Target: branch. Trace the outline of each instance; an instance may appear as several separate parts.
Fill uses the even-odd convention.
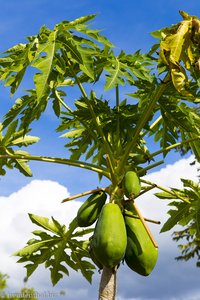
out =
[[[153,189],[156,187],[156,184],[153,185],[148,187],[143,187],[142,193],[141,191],[139,195],[140,196]]]
[[[143,175],[144,172],[156,167],[164,163],[164,160],[160,160],[162,161],[159,161],[150,165],[146,167],[141,169],[142,170],[138,170],[138,174],[139,176],[142,172]]]
[[[185,141],[179,142],[170,146],[164,148],[153,153],[149,155],[149,158],[153,158],[153,157],[165,152],[166,152],[174,148],[179,147],[183,145],[199,139],[200,139],[200,136],[198,136],[193,138],[192,138]]]
[[[3,158],[10,158],[26,160],[31,161],[35,161],[48,162],[52,163],[63,164],[67,165],[81,168],[90,170],[98,173],[110,179],[110,175],[106,168],[99,167],[85,162],[79,161],[73,161],[69,159],[53,157],[43,156],[23,155],[19,155],[13,154],[8,151],[8,149],[6,149],[7,155],[0,155],[0,159]]]

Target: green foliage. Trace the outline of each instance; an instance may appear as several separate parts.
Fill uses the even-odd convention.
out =
[[[20,147],[20,148],[24,146],[26,147],[32,144],[37,142],[39,139],[38,137],[28,135],[24,135],[24,130],[22,129],[18,129],[18,120],[16,120],[8,126],[5,136],[2,132],[3,128],[2,124],[0,124],[0,146],[1,154],[3,157],[0,161],[0,175],[4,175],[6,171],[5,172],[4,166],[8,167],[9,168],[16,168],[22,173],[26,176],[32,176],[32,172],[27,164],[27,160],[26,158],[22,159],[17,159],[17,157],[13,158],[9,157],[9,155],[24,156],[28,154],[26,151],[22,150],[15,150],[15,147]]]
[[[13,255],[22,257],[18,261],[19,263],[30,262],[26,265],[27,277],[30,277],[40,264],[45,264],[45,267],[50,269],[51,275],[51,281],[54,286],[64,275],[62,274],[69,275],[68,267],[69,267],[76,271],[80,270],[83,276],[90,282],[95,266],[85,259],[90,258],[88,251],[88,242],[80,239],[86,234],[89,234],[93,229],[79,231],[75,231],[77,227],[77,221],[75,218],[70,224],[67,231],[65,225],[62,225],[52,217],[52,220],[32,214],[29,214],[31,221],[38,226],[46,230],[37,230],[32,233],[37,236],[27,242],[27,246],[13,254]],[[53,235],[49,234],[53,232]]]
[[[196,211],[198,215],[198,205],[200,194],[200,188],[199,184],[185,179],[180,179],[183,183],[185,188],[181,190],[179,189],[173,188],[168,192],[162,192],[154,194],[159,198],[162,199],[176,199],[176,201],[173,201],[168,204],[171,206],[173,206],[177,209],[173,209],[169,210],[170,217],[164,225],[162,229],[160,230],[163,232],[169,230],[177,224],[184,225],[188,224],[183,224],[182,219],[186,218],[186,220],[189,220],[195,217],[195,215]],[[187,200],[184,202],[179,200]]]
[[[6,126],[11,119],[16,117],[16,109],[18,114],[25,115],[21,119],[23,128],[27,128],[32,121],[39,118],[42,112],[46,109],[47,103],[50,98],[54,100],[53,108],[56,115],[59,115],[59,109],[60,103],[58,99],[59,94],[62,94],[58,87],[67,87],[74,84],[73,78],[78,77],[82,83],[90,81],[94,82],[103,71],[95,61],[101,59],[105,59],[109,50],[112,45],[105,37],[101,36],[97,30],[88,29],[86,23],[95,16],[87,16],[76,20],[79,22],[62,22],[58,24],[51,30],[43,26],[38,34],[27,38],[28,44],[19,44],[7,50],[4,57],[0,59],[1,70],[0,75],[1,80],[5,81],[5,85],[11,87],[11,94],[13,95],[19,86],[27,67],[30,66],[40,71],[34,75],[35,89],[29,91],[29,94],[17,100],[15,107],[7,114],[3,125]],[[29,120],[27,117],[29,113]]]
[[[121,204],[124,197],[123,180],[127,171],[134,171],[141,177],[151,169],[163,163],[166,155],[173,150],[184,153],[190,151],[195,155],[195,159],[200,162],[200,121],[198,108],[199,98],[199,63],[200,51],[199,46],[200,20],[181,11],[183,20],[172,26],[152,33],[159,40],[146,55],[138,51],[132,54],[126,54],[123,50],[116,56],[113,44],[96,29],[91,29],[88,24],[96,15],[91,15],[82,17],[73,21],[64,21],[56,25],[52,30],[43,26],[38,34],[27,37],[27,43],[16,45],[4,52],[0,60],[0,79],[10,90],[12,96],[16,93],[25,75],[33,71],[33,88],[18,98],[4,117],[0,129],[0,175],[5,175],[7,168],[16,168],[26,176],[32,176],[31,171],[27,163],[32,160],[70,165],[96,172],[100,179],[104,176],[111,182],[107,190],[112,202]],[[72,222],[67,230],[53,218],[51,220],[30,214],[31,221],[43,229],[34,231],[35,237],[27,242],[27,246],[14,254],[20,256],[19,262],[27,263],[26,268],[29,277],[41,263],[50,270],[52,283],[55,285],[63,276],[69,274],[68,267],[80,272],[90,283],[94,267],[91,263],[86,235],[94,231],[90,228],[76,231],[77,219]],[[68,158],[36,156],[30,154],[23,149],[38,141],[40,138],[28,135],[35,120],[39,122],[48,105],[59,122],[56,130],[66,141],[65,146],[70,154]],[[197,224],[195,213],[199,211],[197,203],[199,198],[195,185],[187,186],[190,181],[182,181],[189,189],[179,190],[175,189],[167,190],[152,183],[149,188],[141,187],[141,194],[156,186],[163,192],[156,194],[160,199],[176,199],[170,204],[176,208],[169,211],[170,217],[163,227],[162,232],[173,228],[177,223],[181,225],[186,219]],[[197,225],[193,231],[188,231],[195,244],[198,237]],[[152,136],[159,150],[153,153]],[[158,154],[162,154],[161,160],[155,160]],[[71,99],[74,91],[76,100]],[[188,243],[187,255],[190,248]]]
[[[174,226],[179,225],[183,227],[183,230],[176,230],[173,234],[173,239],[176,241],[185,241],[185,244],[180,244],[179,248],[182,254],[176,258],[179,260],[188,260],[191,258],[197,257],[197,266],[199,266],[200,257],[199,253],[200,249],[200,228],[199,224],[200,214],[200,185],[190,180],[182,179],[184,185],[184,189],[180,190],[176,189],[172,189],[173,195],[165,192],[163,193],[157,193],[156,196],[162,199],[175,199],[175,201],[170,202],[168,206],[173,207],[168,212],[170,217],[161,229],[161,233],[172,229]],[[183,197],[188,198],[189,203],[179,201]]]

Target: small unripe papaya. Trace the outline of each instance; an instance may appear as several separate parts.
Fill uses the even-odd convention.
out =
[[[158,249],[154,245],[142,223],[140,219],[133,218],[125,215],[125,220],[127,235],[127,246],[125,256],[125,261],[129,268],[143,276],[147,276],[151,273],[155,266],[157,261],[158,255]],[[136,214],[131,203],[129,203],[124,207],[132,214]]]
[[[133,158],[133,162],[134,160],[135,164],[142,164],[147,162],[148,158],[148,157],[142,154],[137,154],[139,155],[135,155]]]
[[[127,171],[124,177],[124,190],[125,194],[128,198],[133,197],[133,198],[138,196],[141,190],[141,185],[140,180],[136,172],[134,171]]]
[[[125,253],[127,243],[126,230],[123,216],[120,208],[117,204],[109,203],[104,205],[101,212],[95,228],[93,237],[91,242],[93,251],[95,256],[100,263],[104,266],[111,268],[119,264],[123,258]]]
[[[87,227],[93,224],[97,219],[101,211],[104,204],[105,204],[106,200],[107,197],[105,192],[103,191],[93,194],[82,204],[77,213],[77,216],[78,226],[83,227]]]

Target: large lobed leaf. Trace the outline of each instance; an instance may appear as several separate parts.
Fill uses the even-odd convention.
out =
[[[189,205],[188,209],[184,218],[179,220],[179,225],[181,225],[183,229],[179,230],[173,232],[173,240],[177,242],[182,242],[178,246],[181,254],[175,258],[178,260],[182,260],[187,261],[190,259],[195,258],[197,259],[197,264],[196,262],[197,267],[200,267],[200,210],[200,185],[190,180],[182,180],[187,192],[190,197],[191,201],[191,205]]]
[[[24,130],[16,128],[18,127],[18,120],[15,120],[14,122],[9,125],[5,134],[4,136],[3,131],[3,126],[1,123],[0,130],[0,153],[2,157],[0,161],[0,174],[5,176],[6,170],[5,168],[17,168],[20,172],[26,176],[32,176],[32,173],[30,168],[28,164],[27,165],[28,160],[25,157],[30,154],[29,153],[23,150],[15,150],[16,146],[20,147],[26,147],[35,143],[39,141],[39,138],[35,136],[26,135],[24,134]]]
[[[40,264],[45,264],[45,267],[50,270],[52,284],[55,285],[61,278],[62,280],[64,274],[69,275],[68,267],[76,271],[81,271],[82,275],[91,283],[92,277],[95,267],[90,261],[90,256],[88,250],[88,240],[83,240],[84,235],[93,232],[93,229],[76,231],[77,225],[78,227],[76,217],[70,224],[67,231],[65,225],[61,225],[58,221],[53,218],[50,221],[48,218],[32,214],[29,214],[31,221],[44,230],[36,230],[32,233],[36,236],[27,242],[27,245],[22,249],[12,254],[21,258],[17,261],[20,263],[29,263],[25,265],[27,272],[27,277],[30,277]]]
[[[169,206],[172,207],[168,212],[170,216],[169,218],[163,226],[161,232],[168,231],[172,229],[177,225],[183,226],[184,230],[182,231],[175,231],[174,236],[175,234],[175,240],[183,239],[188,236],[186,240],[190,239],[193,240],[193,245],[199,249],[200,225],[199,227],[200,203],[200,187],[199,183],[194,182],[190,180],[182,179],[182,181],[184,186],[183,190],[173,189],[169,192],[165,192],[157,193],[156,196],[162,199],[177,199],[169,203]],[[189,252],[190,248],[190,244],[186,242],[186,247]],[[183,202],[184,199],[188,201],[190,202]],[[191,231],[191,235],[189,234]],[[183,254],[185,253],[183,250]],[[183,234],[188,233],[185,235]]]

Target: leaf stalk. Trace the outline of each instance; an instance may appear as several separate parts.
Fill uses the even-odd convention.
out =
[[[54,157],[42,156],[24,155],[20,155],[12,154],[7,148],[6,150],[7,154],[5,155],[0,155],[0,158],[11,158],[24,160],[31,161],[37,161],[53,163],[62,164],[77,167],[90,170],[98,173],[101,174],[110,179],[110,175],[107,169],[101,167],[95,166],[95,165],[80,161],[73,161],[69,159]]]

